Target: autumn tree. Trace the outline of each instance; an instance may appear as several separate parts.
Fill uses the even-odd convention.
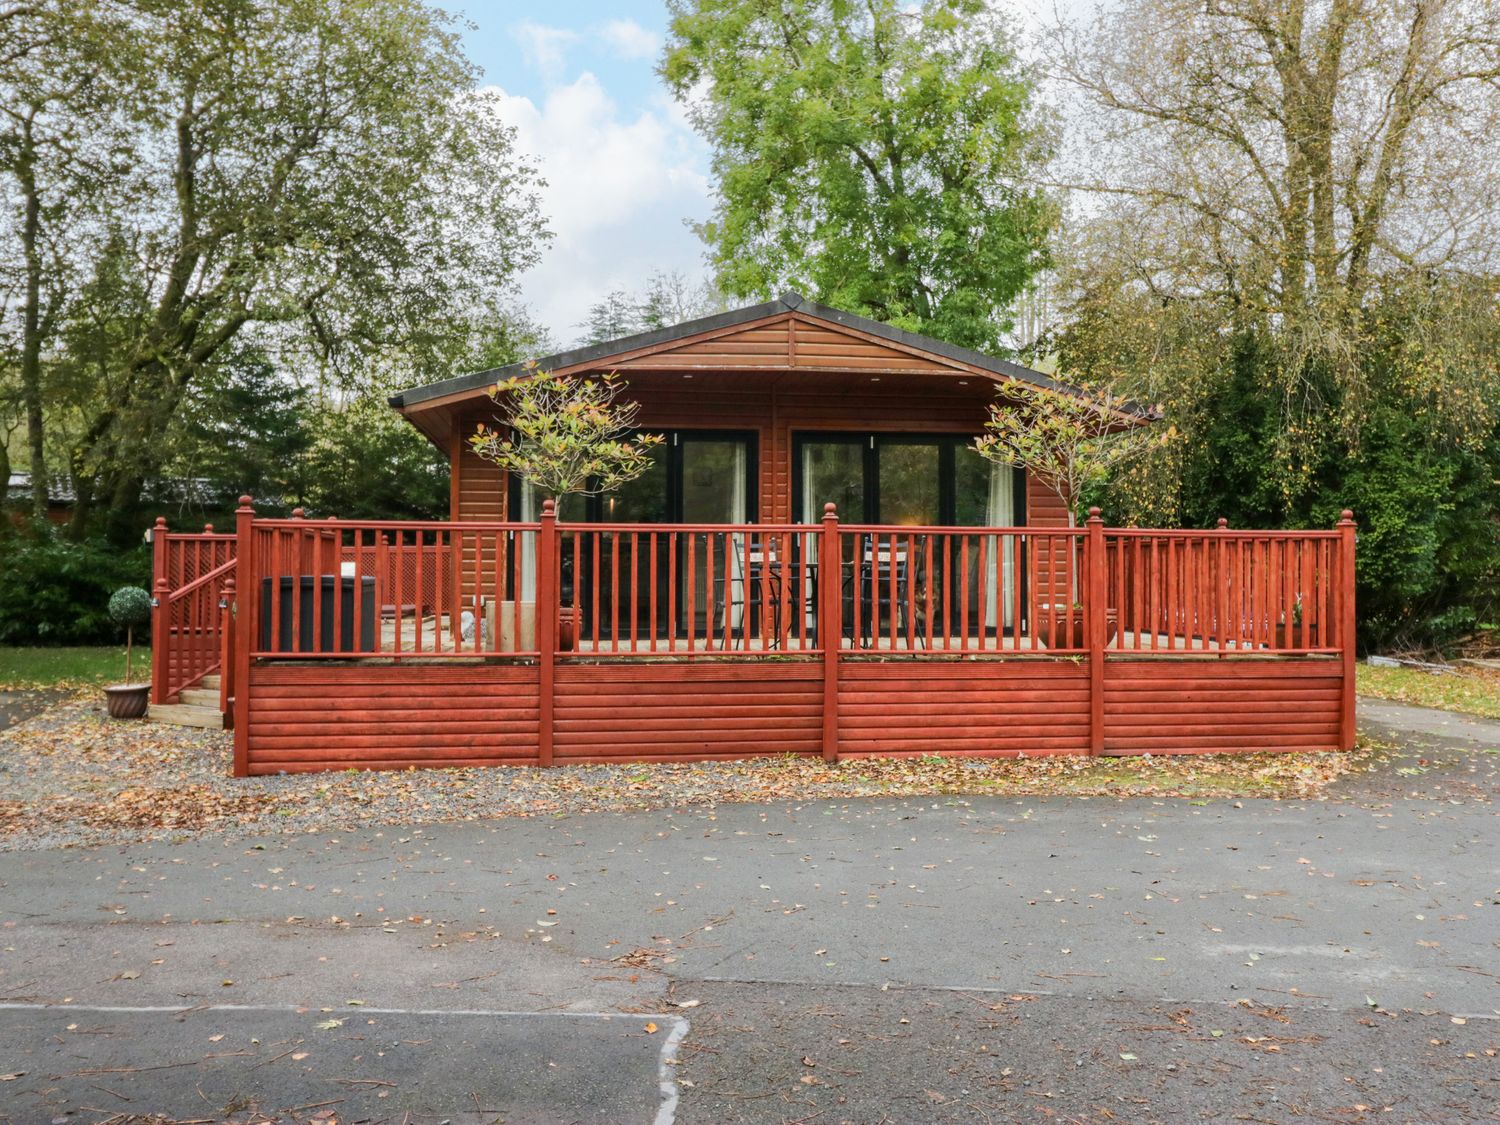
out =
[[[1147,424],[1159,419],[1159,412],[1138,406],[1105,387],[1063,389],[1016,382],[1004,386],[1001,398],[990,406],[983,434],[974,441],[974,450],[991,462],[1022,468],[1060,496],[1072,520],[1086,488],[1105,482],[1111,473],[1147,449],[1150,444],[1166,441],[1173,432],[1170,427],[1159,432]]]
[[[783,287],[798,288],[829,304],[963,345],[997,349],[1011,321],[1010,307],[1045,262],[1055,208],[1033,179],[1051,140],[1036,106],[1033,76],[1018,59],[1011,29],[995,6],[982,0],[927,0],[915,5],[894,0],[782,0],[669,0],[672,25],[660,71],[712,147],[717,199],[714,216],[702,229],[723,292],[735,297],[766,297]]]
[[[1084,98],[1066,183],[1091,195],[1095,214],[1079,236],[1075,282],[1087,303],[1112,297],[1159,308],[1177,302],[1214,305],[1214,328],[1263,330],[1276,343],[1275,376],[1288,404],[1288,456],[1306,427],[1332,424],[1353,435],[1368,399],[1366,352],[1377,311],[1413,276],[1444,284],[1500,274],[1500,166],[1478,156],[1500,126],[1500,9],[1482,0],[1126,0],[1083,28],[1064,28],[1053,41],[1059,77]],[[1437,307],[1408,327],[1416,333],[1404,372],[1415,394],[1435,393],[1444,419],[1469,432],[1483,431],[1494,403],[1495,370],[1484,323],[1453,324]],[[1162,329],[1181,320],[1170,312],[1156,319]]]
[[[1062,328],[1043,343],[1066,368],[1167,406],[1179,438],[1128,468],[1116,488],[1121,506],[1154,519],[1327,526],[1346,503],[1362,513],[1361,617],[1373,634],[1416,636],[1458,604],[1483,611],[1500,586],[1493,489],[1471,493],[1467,480],[1493,479],[1500,365],[1500,165],[1489,157],[1500,122],[1500,8],[1481,0],[1124,0],[1084,24],[1058,28],[1047,53],[1070,100],[1068,149],[1054,172],[1056,188],[1074,192],[1075,222],[1059,250],[1059,291],[1067,295]]]

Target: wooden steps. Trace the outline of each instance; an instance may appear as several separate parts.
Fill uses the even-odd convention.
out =
[[[221,680],[218,675],[205,676],[199,687],[182,691],[177,704],[152,704],[148,709],[147,718],[151,721],[174,725],[214,729],[224,729],[224,715],[219,709],[219,696]]]

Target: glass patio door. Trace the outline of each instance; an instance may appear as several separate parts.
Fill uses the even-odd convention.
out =
[[[678,437],[679,485],[679,523],[694,524],[744,524],[749,522],[748,501],[750,442],[743,438],[684,435]],[[715,633],[726,625],[738,628],[744,615],[744,546],[739,536],[691,531],[682,538],[692,540],[693,571],[690,583],[679,583],[678,619],[691,637],[708,636],[710,615],[715,615]],[[681,573],[687,555],[685,543],[678,543],[678,568]]]
[[[749,524],[755,503],[754,484],[755,444],[753,433],[669,431],[653,452],[653,464],[646,473],[609,494],[568,497],[562,520],[641,526],[639,531],[601,532],[596,560],[592,541],[578,562],[579,574],[572,574],[573,556],[566,551],[562,559],[563,596],[571,599],[576,581],[579,605],[590,616],[597,596],[600,640],[612,639],[617,621],[620,637],[645,635],[651,628],[652,583],[651,524]],[[726,541],[736,537],[695,532],[676,535],[677,589],[671,590],[672,568],[668,565],[673,536],[658,534],[655,541],[656,632],[664,637],[670,619],[676,617],[679,634],[703,636],[710,613],[720,612],[741,552],[728,551]],[[519,519],[536,520],[540,508],[533,488],[522,483],[516,496]],[[534,566],[525,558],[522,582],[527,596],[534,596]],[[686,570],[689,549],[694,559],[691,577]],[[583,634],[591,636],[593,625],[589,621]],[[675,599],[676,613],[667,612]],[[710,552],[713,578],[710,589]]]
[[[798,485],[793,508],[800,522],[817,522],[827,501],[836,502],[842,522],[906,526],[1014,527],[1023,521],[1022,494],[1016,470],[986,461],[971,449],[972,438],[957,435],[857,434],[801,434],[796,441],[794,470]],[[961,540],[948,540],[948,558],[936,549],[930,574],[926,573],[925,543],[911,560],[904,558],[904,543],[878,552],[847,537],[843,547],[847,588],[857,575],[867,585],[871,568],[894,567],[899,586],[909,586],[917,603],[926,606],[929,591],[935,613],[942,614],[944,580],[953,586],[946,601],[955,628],[961,618],[970,630],[980,627],[991,633],[1013,626],[1016,584],[1023,569],[1024,545],[1014,536],[983,536],[985,558],[981,574],[977,536],[964,551]],[[954,604],[960,588],[968,588],[968,607]],[[865,630],[884,628],[880,622],[861,623]],[[846,609],[852,599],[846,588]],[[961,581],[966,567],[969,581]],[[907,597],[898,590],[899,603]]]

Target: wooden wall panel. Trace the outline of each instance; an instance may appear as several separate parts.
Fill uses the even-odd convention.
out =
[[[470,663],[455,664],[345,665],[276,663],[251,665],[249,697],[249,764],[251,775],[328,769],[537,764],[538,731],[538,674],[535,666]]]
[[[840,753],[845,756],[953,754],[1003,757],[1087,752],[1089,736],[1088,671],[1080,664],[1035,660],[1001,661],[842,663],[839,670]]]
[[[946,372],[955,370],[955,365],[943,362],[935,357],[920,355],[850,334],[822,324],[795,319],[795,366],[812,369],[851,369],[885,371]]]
[[[822,707],[821,665],[810,662],[792,665],[767,663],[635,664],[587,665],[560,663],[556,672],[554,760],[559,764],[592,761],[651,760],[701,760],[786,754],[815,755],[821,753]]]
[[[1160,658],[1106,660],[1104,676],[1104,752],[1112,754],[1331,750],[1338,749],[1342,675],[1337,659],[1232,658],[1191,660]]]
[[[468,663],[377,665],[286,664],[252,665],[248,698],[249,773],[258,774],[333,769],[538,764],[538,672],[535,665]],[[555,673],[554,750],[556,763],[716,760],[786,754],[819,755],[824,714],[820,663],[739,662],[559,664]],[[944,754],[1001,757],[1089,752],[1089,670],[1085,662],[1014,659],[846,661],[838,666],[839,754],[844,757]],[[1175,658],[1109,659],[1104,676],[1104,753],[1116,755],[1335,750],[1340,738],[1341,666],[1334,658]]]

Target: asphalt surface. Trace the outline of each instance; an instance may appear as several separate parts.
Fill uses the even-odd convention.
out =
[[[1309,1120],[1500,1121],[1500,837],[1496,816],[1499,729],[1411,733],[1380,773],[1353,780],[1329,801],[937,799],[758,805],[363,832],[0,854],[0,1000],[0,1121],[96,1121],[159,1110],[184,1119],[366,1120],[796,1122]]]
[[[5,730],[51,707],[73,693],[63,689],[41,690],[0,690],[0,732]]]

